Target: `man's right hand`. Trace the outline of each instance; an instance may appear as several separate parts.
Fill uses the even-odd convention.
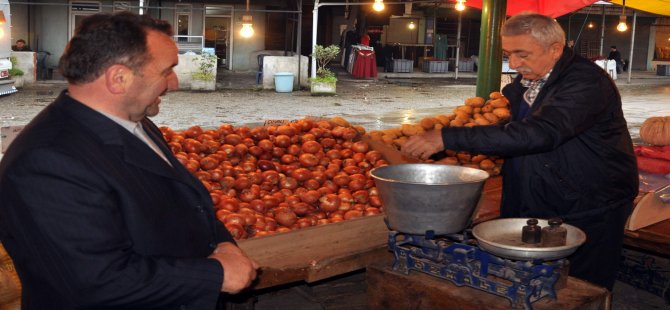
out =
[[[224,280],[222,286],[221,291],[226,293],[235,294],[239,292],[250,285],[255,278],[257,274],[256,270],[259,268],[258,263],[246,256],[246,254],[237,246],[230,242],[218,243],[216,250],[207,258],[212,258],[217,260],[222,264],[224,271]]]

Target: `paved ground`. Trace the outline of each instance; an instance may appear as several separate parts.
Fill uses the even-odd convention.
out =
[[[381,72],[378,80],[355,80],[340,70],[337,97],[312,97],[307,90],[284,93],[258,89],[255,83],[255,73],[222,74],[217,82],[218,91],[205,93],[186,91],[173,92],[165,96],[161,105],[161,112],[154,120],[159,124],[180,130],[196,124],[205,127],[217,127],[224,122],[239,125],[251,125],[258,124],[267,119],[297,119],[306,116],[342,116],[371,130],[397,126],[402,123],[413,123],[425,116],[449,112],[475,93],[475,74],[463,72],[458,80],[454,80],[450,73],[445,75],[407,74],[389,74]],[[270,292],[257,296],[256,309],[365,309],[365,281],[361,272],[313,285],[301,284]],[[624,78],[616,81],[623,99],[623,109],[633,137],[637,138],[639,126],[649,116],[670,115],[670,77],[661,77],[645,72],[634,72],[630,84]],[[16,94],[0,98],[0,120],[3,126],[25,124],[54,99],[66,85],[62,82],[53,81],[26,87]],[[670,309],[661,298],[618,282],[614,291],[613,309]]]

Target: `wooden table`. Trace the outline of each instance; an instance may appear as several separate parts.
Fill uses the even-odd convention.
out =
[[[458,309],[462,310],[497,309],[510,309],[511,305],[508,299],[469,287],[458,287],[449,281],[418,272],[411,272],[407,275],[393,271],[389,267],[390,263],[385,264],[374,264],[368,267],[366,274],[368,290],[367,295],[368,309]],[[604,288],[593,285],[569,276],[566,287],[557,291],[558,300],[552,300],[546,297],[532,304],[534,310],[551,309],[609,309],[611,302],[610,293]]]

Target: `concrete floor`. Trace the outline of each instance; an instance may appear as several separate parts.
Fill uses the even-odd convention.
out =
[[[216,92],[201,92],[181,91],[169,93],[162,99],[161,112],[155,119],[156,123],[176,129],[184,129],[193,125],[216,127],[223,123],[254,126],[268,119],[297,119],[307,116],[343,116],[351,122],[362,125],[369,130],[393,127],[403,123],[415,122],[426,116],[450,112],[455,107],[462,104],[465,99],[475,95],[475,73],[462,73],[459,80],[454,80],[451,74],[429,75],[421,73],[405,74],[389,74],[381,72],[377,80],[356,80],[339,70],[338,95],[331,97],[312,97],[307,89],[285,94],[259,90],[255,83],[255,73],[224,73],[219,76]],[[358,272],[314,284],[296,284],[255,296],[255,309],[365,309],[365,287],[364,273]],[[637,141],[639,126],[649,116],[670,116],[670,77],[661,77],[649,72],[634,72],[630,85],[624,78],[616,81],[622,96],[624,113],[629,124],[631,134]],[[55,98],[66,85],[62,82],[46,82],[27,87],[10,96],[0,97],[0,119],[2,126],[24,125]],[[670,309],[661,298],[618,281],[614,289],[613,309]]]

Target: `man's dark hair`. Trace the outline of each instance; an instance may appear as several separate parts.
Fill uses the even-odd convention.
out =
[[[20,42],[24,44],[25,46],[26,42],[24,39],[19,39],[16,41],[16,45],[17,44]]]
[[[158,31],[172,37],[172,28],[169,23],[146,16],[127,12],[122,12],[114,14],[103,13],[93,15],[84,19],[66,48],[59,62],[59,67],[62,74],[71,84],[81,84],[91,82],[100,76],[110,65],[121,64],[131,68],[135,73],[140,72],[143,64],[151,59],[147,51],[147,35],[149,30]]]
[[[617,47],[613,45],[613,46],[610,47],[613,49],[617,49]]]

